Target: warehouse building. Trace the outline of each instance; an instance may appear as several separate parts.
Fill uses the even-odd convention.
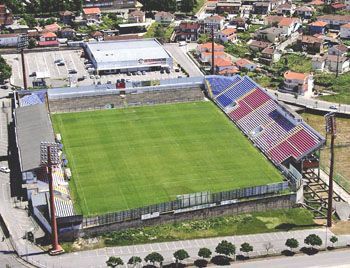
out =
[[[170,55],[156,39],[142,39],[138,40],[132,40],[118,41],[104,42],[90,43],[86,44],[85,50],[86,54],[92,62],[98,74],[103,74],[124,72],[147,71],[153,71],[163,69],[172,69],[173,65],[173,60]]]

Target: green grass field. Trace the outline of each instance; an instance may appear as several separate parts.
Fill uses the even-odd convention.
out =
[[[90,215],[123,210],[173,200],[180,194],[208,191],[215,192],[282,181],[282,177],[275,168],[211,102],[196,102],[99,111],[52,115],[55,131],[61,134],[73,176],[71,188],[78,208],[85,215]]]

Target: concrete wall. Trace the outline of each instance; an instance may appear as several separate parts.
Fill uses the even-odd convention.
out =
[[[171,213],[163,214],[157,218],[143,221],[141,220],[127,221],[125,222],[93,227],[82,229],[79,235],[82,236],[93,236],[105,233],[106,232],[117,231],[132,228],[170,223],[174,223],[180,221],[198,219],[204,219],[210,217],[215,217],[229,215],[234,215],[242,213],[246,213],[278,209],[287,209],[292,207],[295,203],[296,198],[295,194],[288,194],[290,195],[275,196],[252,200],[221,206],[175,214]]]
[[[137,94],[130,94],[122,95],[116,94],[93,96],[75,97],[63,99],[53,99],[49,100],[49,104],[50,112],[54,113],[63,112],[69,112],[89,110],[104,109],[106,105],[112,105],[116,108],[119,108],[137,105],[146,105],[168,103],[179,102],[196,101],[203,100],[204,96],[200,87],[196,85],[192,87],[184,89],[174,89],[154,91],[150,91]]]

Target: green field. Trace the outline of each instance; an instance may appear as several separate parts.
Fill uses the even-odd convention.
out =
[[[73,176],[71,187],[78,209],[85,215],[90,215],[123,210],[173,200],[181,194],[205,191],[215,192],[282,181],[282,177],[272,165],[210,101],[190,103],[174,104],[99,111],[52,115],[55,131],[61,133],[65,150]]]

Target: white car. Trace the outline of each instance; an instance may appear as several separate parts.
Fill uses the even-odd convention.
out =
[[[6,167],[0,167],[0,172],[6,173],[10,173],[10,169]]]

